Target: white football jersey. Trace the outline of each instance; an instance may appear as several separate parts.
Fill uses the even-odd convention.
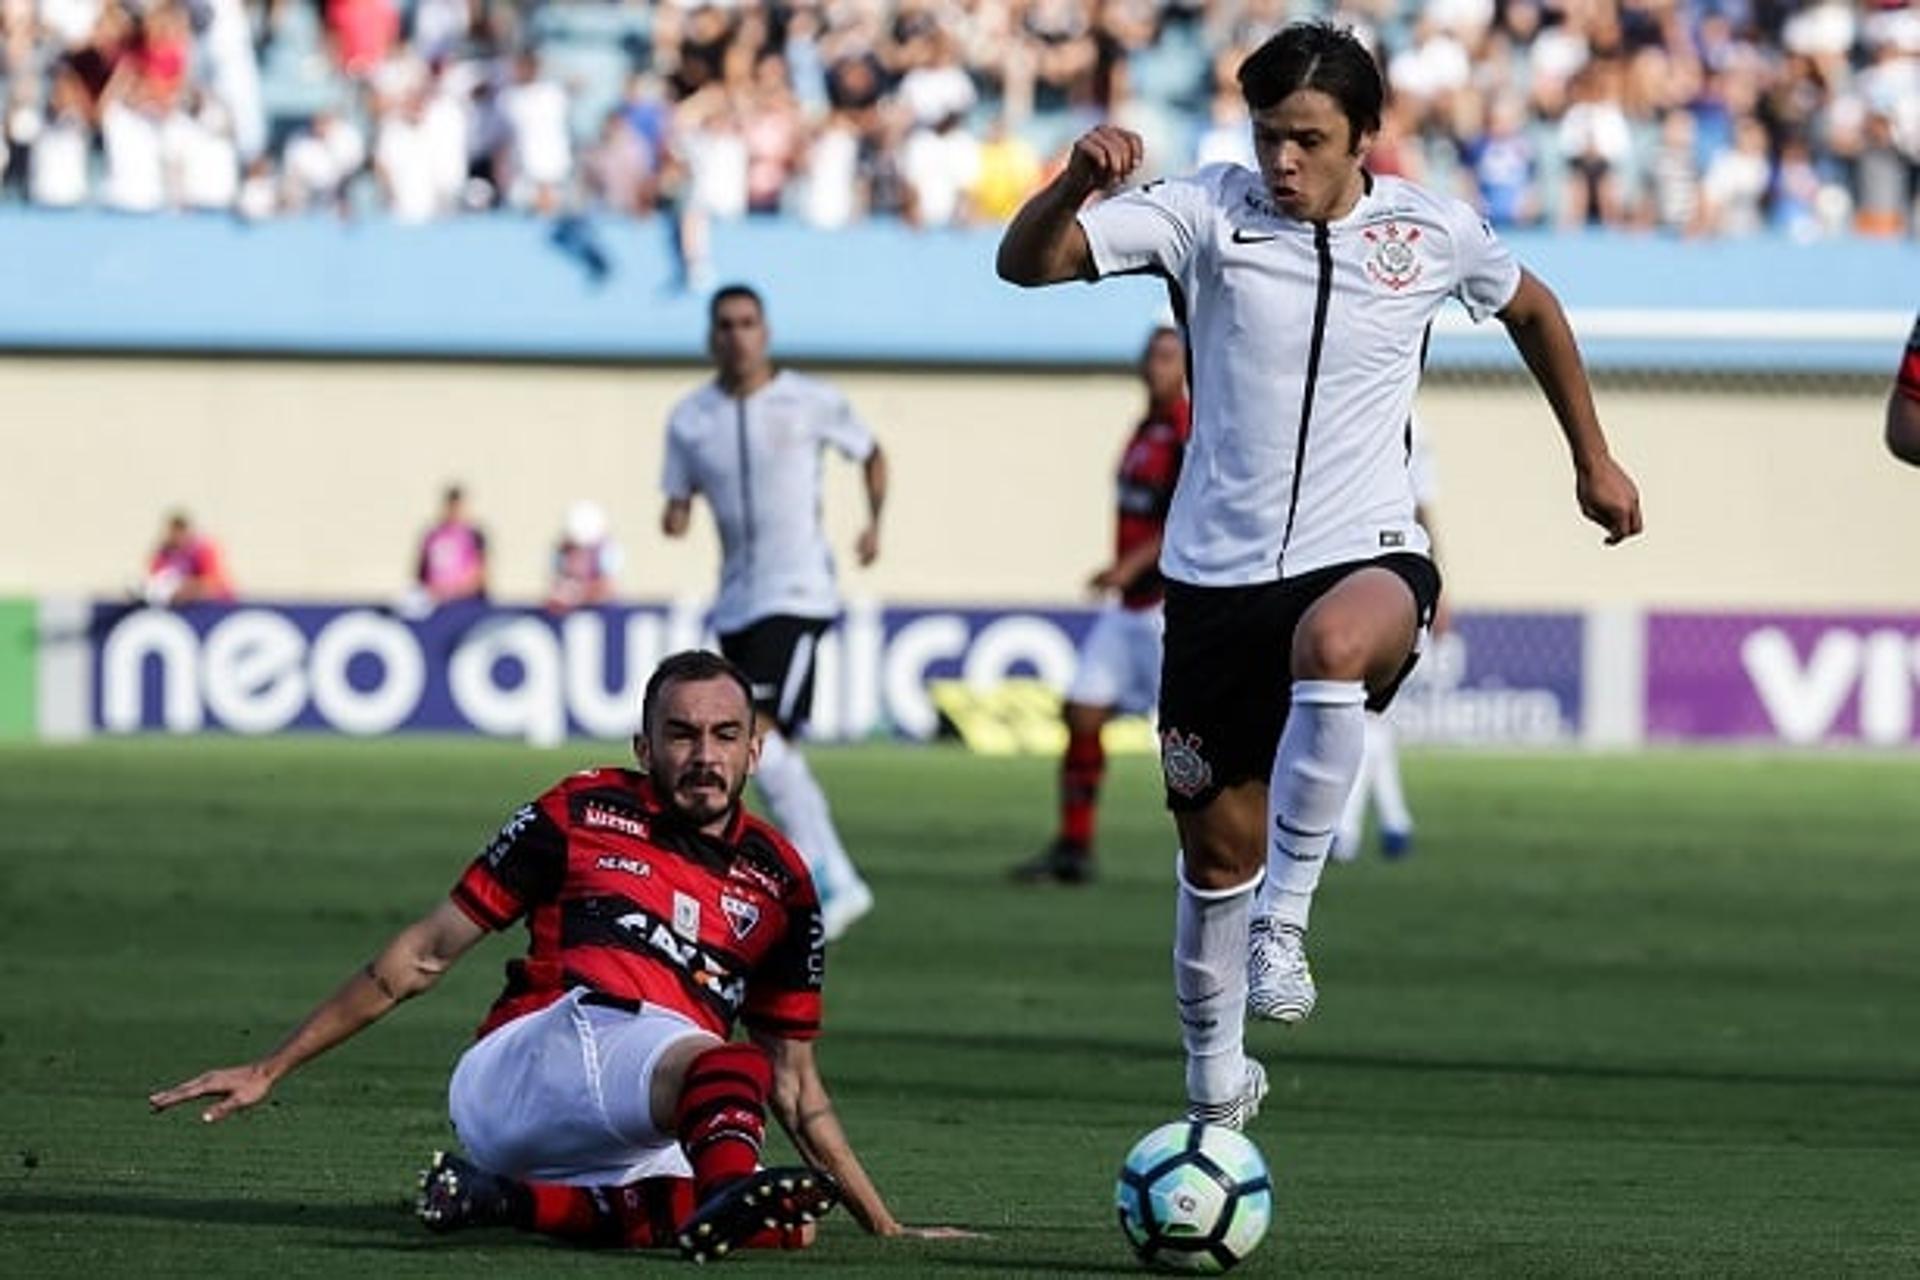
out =
[[[1508,304],[1519,284],[1520,267],[1470,206],[1391,177],[1370,177],[1367,191],[1346,217],[1331,223],[1297,222],[1274,207],[1259,174],[1225,163],[1183,179],[1156,182],[1088,208],[1079,214],[1098,274],[1149,272],[1167,278],[1191,351],[1193,432],[1169,517],[1160,566],[1168,578],[1195,585],[1243,585],[1289,578],[1323,567],[1397,551],[1427,552],[1429,540],[1413,519],[1409,426],[1429,324],[1448,297],[1458,298],[1477,322]]]
[[[821,454],[825,446],[861,463],[876,449],[874,437],[839,391],[822,381],[783,370],[752,395],[736,399],[711,382],[680,401],[669,416],[662,488],[671,500],[704,494],[714,515],[722,545],[721,582],[711,621],[716,632],[730,634],[771,615],[830,618],[839,612],[832,555],[821,523]]]

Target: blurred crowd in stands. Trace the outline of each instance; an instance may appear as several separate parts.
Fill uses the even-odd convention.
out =
[[[1169,174],[1221,159],[1251,164],[1249,133],[1232,74],[1243,56],[1288,19],[1320,14],[1365,31],[1388,71],[1393,103],[1371,166],[1459,193],[1501,227],[1608,225],[1686,234],[1913,235],[1920,159],[1920,3],[1759,0],[1341,0],[1335,6],[1268,0],[718,0],[522,4],[498,0],[0,0],[0,201],[126,211],[213,210],[253,219],[323,210],[420,222],[493,209],[644,217],[668,211],[694,242],[712,220],[776,215],[827,228],[876,217],[928,228],[1005,220],[1090,123],[1112,119],[1145,135],[1150,169]]]

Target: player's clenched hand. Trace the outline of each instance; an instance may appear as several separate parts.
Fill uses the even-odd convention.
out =
[[[1613,545],[1642,532],[1643,524],[1639,494],[1633,481],[1610,456],[1596,464],[1580,470],[1577,483],[1577,497],[1582,514],[1607,530],[1606,544]]]
[[[243,1066],[224,1068],[206,1072],[171,1088],[158,1091],[150,1095],[148,1101],[154,1111],[163,1111],[188,1100],[218,1096],[219,1100],[202,1113],[202,1122],[213,1123],[236,1111],[252,1107],[264,1099],[271,1090],[273,1081],[266,1071],[254,1063]]]
[[[1139,167],[1144,157],[1144,144],[1139,134],[1112,125],[1100,125],[1088,131],[1075,141],[1067,167],[1075,180],[1088,190],[1104,190],[1122,182]]]
[[[856,555],[861,566],[870,566],[878,559],[880,548],[879,530],[877,526],[870,525],[865,528],[856,541]]]

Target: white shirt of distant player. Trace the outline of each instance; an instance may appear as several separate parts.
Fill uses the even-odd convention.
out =
[[[89,194],[89,155],[92,133],[85,119],[73,115],[53,118],[41,130],[28,157],[28,192],[31,203],[44,207],[71,208],[85,203]]]
[[[117,100],[109,101],[102,112],[101,131],[106,159],[106,171],[103,198],[106,207],[125,212],[156,212],[163,207],[166,196],[164,149],[162,143],[162,122]]]
[[[823,448],[829,447],[859,463],[873,454],[876,441],[840,391],[825,382],[783,370],[765,386],[746,399],[735,399],[711,382],[678,403],[669,416],[662,488],[670,500],[704,495],[714,515],[722,546],[721,584],[711,621],[717,633],[732,633],[770,615],[830,618],[839,611],[832,556],[820,519]]]
[[[568,118],[569,106],[566,90],[553,81],[539,80],[509,85],[500,95],[501,109],[512,146],[517,178],[546,186],[564,183],[571,173],[573,160]]]
[[[1193,366],[1193,432],[1169,515],[1160,567],[1170,579],[1198,585],[1252,585],[1393,551],[1427,552],[1429,540],[1415,522],[1405,434],[1419,379],[1424,335],[1447,298],[1458,298],[1477,322],[1507,305],[1519,284],[1520,269],[1487,225],[1466,204],[1394,178],[1377,177],[1346,217],[1328,224],[1300,223],[1276,209],[1257,174],[1236,166],[1214,166],[1187,178],[1150,185],[1086,209],[1079,216],[1100,275],[1144,269],[1170,278],[1184,306]],[[1329,290],[1324,319],[1316,326],[1320,288]],[[1308,377],[1315,337],[1321,338],[1318,369]]]
[[[397,222],[422,223],[435,218],[442,210],[439,187],[433,162],[432,143],[424,122],[410,119],[397,111],[381,121],[375,148],[375,161],[387,194],[389,215]]]
[[[943,132],[925,128],[915,129],[903,144],[901,165],[904,176],[915,192],[919,219],[925,226],[943,226],[953,223],[959,215],[961,198],[978,180],[980,168],[980,144],[964,126],[956,126]]]

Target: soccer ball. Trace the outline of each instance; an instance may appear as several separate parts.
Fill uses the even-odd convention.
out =
[[[1128,1241],[1144,1263],[1161,1269],[1214,1273],[1226,1271],[1248,1256],[1266,1235],[1274,1212],[1272,1184],[1266,1162],[1254,1144],[1239,1132],[1221,1126],[1182,1121],[1164,1125],[1143,1136],[1126,1156],[1116,1187],[1117,1216]]]

